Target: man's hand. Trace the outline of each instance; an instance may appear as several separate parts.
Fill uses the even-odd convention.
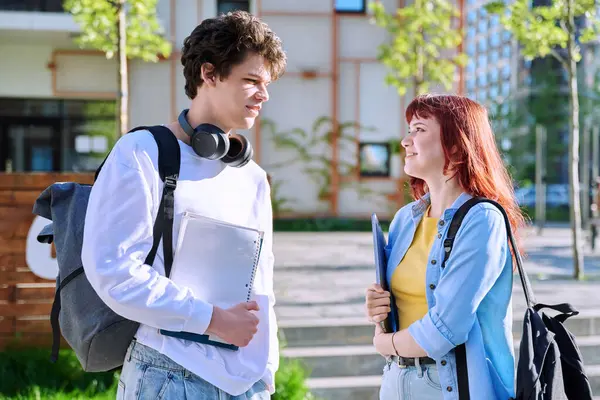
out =
[[[390,294],[388,291],[384,291],[379,284],[372,284],[366,291],[366,311],[369,321],[378,323],[385,320],[391,310],[390,305]]]
[[[244,302],[230,308],[224,309],[214,306],[212,318],[210,323],[207,329],[207,333],[216,335],[227,342],[240,347],[244,347],[248,345],[257,331],[259,320],[257,316],[250,311],[259,311],[258,304],[254,301],[249,302]]]

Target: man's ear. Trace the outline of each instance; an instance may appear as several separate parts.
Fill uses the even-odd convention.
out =
[[[203,63],[201,67],[201,77],[203,82],[209,86],[213,87],[216,83],[217,77],[216,73],[215,68],[212,64],[208,63]]]

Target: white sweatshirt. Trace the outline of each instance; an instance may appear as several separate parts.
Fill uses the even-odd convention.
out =
[[[145,265],[144,261],[152,246],[153,226],[162,194],[163,184],[158,173],[158,148],[150,132],[144,130],[130,133],[120,138],[106,161],[90,195],[85,223],[82,258],[85,273],[92,286],[107,305],[123,317],[142,323],[136,335],[138,341],[160,352],[203,379],[234,396],[241,395],[261,378],[274,389],[274,374],[278,367],[279,357],[276,320],[274,311],[272,233],[272,213],[269,187],[265,173],[254,161],[241,168],[228,167],[223,162],[204,159],[196,155],[191,147],[180,141],[181,157],[180,175],[175,192],[175,213],[173,231],[173,249],[177,241],[181,217],[185,210],[229,222],[263,230],[265,235],[252,295],[260,306],[258,331],[248,346],[234,351],[160,335],[158,329],[204,334],[211,320],[213,307],[193,294],[186,286],[176,284],[164,276],[163,246],[161,242],[153,266]]]

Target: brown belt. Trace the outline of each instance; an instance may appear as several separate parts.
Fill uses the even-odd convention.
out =
[[[391,356],[390,359],[392,363],[396,364],[401,367],[415,366],[417,358]],[[436,361],[434,359],[427,357],[419,357],[418,360],[420,365],[427,365],[436,364]]]

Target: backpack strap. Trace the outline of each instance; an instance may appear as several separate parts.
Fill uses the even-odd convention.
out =
[[[149,265],[153,264],[161,238],[163,238],[163,246],[165,270],[165,275],[169,277],[173,261],[173,253],[172,244],[173,240],[174,198],[174,191],[176,187],[180,168],[181,157],[179,143],[173,133],[164,126],[141,126],[128,131],[146,130],[150,131],[158,145],[158,168],[160,177],[164,184],[163,192],[156,220],[153,229],[153,245],[144,262]],[[65,285],[85,271],[82,265],[58,283],[52,308],[50,318],[53,340],[50,361],[57,362],[60,346],[60,335],[59,316],[61,308],[60,292]],[[95,172],[94,181],[96,180],[108,156],[104,160]]]
[[[153,245],[145,260],[145,264],[152,265],[156,255],[161,238],[163,239],[163,247],[165,274],[166,278],[170,276],[173,260],[173,233],[174,207],[174,192],[176,188],[180,167],[181,157],[179,144],[176,137],[169,129],[164,126],[159,125],[148,127],[137,127],[129,132],[145,129],[151,132],[158,146],[158,166],[160,178],[164,183],[162,196],[153,230]]]
[[[456,235],[464,218],[472,207],[479,203],[486,202],[495,206],[502,214],[504,218],[508,238],[512,247],[528,307],[533,306],[535,301],[531,285],[522,265],[522,260],[513,235],[507,213],[500,204],[490,199],[479,197],[474,197],[465,202],[455,213],[451,222],[444,244],[444,259],[442,263],[442,268],[444,268],[452,250]],[[466,351],[466,347],[464,343],[459,345],[455,348],[455,352],[457,368],[457,377],[459,396],[459,400],[470,400]]]
[[[477,202],[478,198],[471,198],[461,206],[454,215],[450,224],[444,244],[444,258],[441,267],[444,268],[452,250],[455,238],[458,231],[464,218],[472,206],[473,207]],[[470,400],[466,351],[466,347],[464,343],[459,345],[455,349],[457,375],[457,380],[459,396],[459,400]]]

